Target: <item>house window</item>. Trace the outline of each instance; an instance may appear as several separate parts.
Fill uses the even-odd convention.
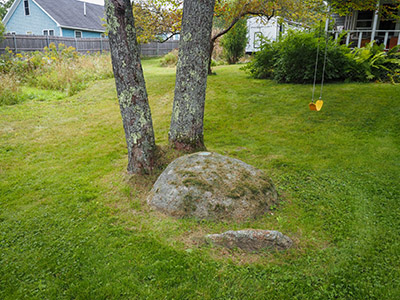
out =
[[[29,5],[29,1],[28,0],[24,0],[24,5],[25,15],[28,16],[30,15]]]
[[[360,11],[359,10],[356,24],[356,28],[358,29],[363,28],[368,28],[368,29],[372,28],[372,23],[374,15],[374,12],[372,11]]]
[[[396,28],[396,21],[395,16],[398,15],[397,6],[388,4],[383,5],[385,6],[386,11],[384,11],[381,17],[379,26],[379,30],[395,30]]]
[[[48,36],[54,36],[54,30],[43,30],[43,35]]]
[[[75,31],[75,38],[82,38],[82,31]]]

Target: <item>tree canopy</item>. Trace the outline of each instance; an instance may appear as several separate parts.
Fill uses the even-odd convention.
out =
[[[4,18],[7,12],[8,8],[12,7],[11,6],[15,0],[0,0],[0,21]]]
[[[3,39],[4,33],[5,32],[5,28],[2,22],[0,20],[0,43]]]
[[[229,31],[235,25],[237,21],[246,16],[264,16],[266,21],[273,16],[279,16],[287,20],[309,24],[313,22],[320,17],[320,13],[326,8],[322,0],[307,0],[303,1],[295,0],[220,0],[216,2],[214,10],[214,26],[220,29],[217,34],[213,36],[214,40]],[[183,0],[153,0],[143,1],[135,0],[133,3],[133,12],[138,33],[138,40],[142,43],[157,39],[161,40],[166,39],[181,31],[182,11]]]
[[[359,10],[366,10],[375,11],[379,1],[379,13],[383,16],[387,18],[399,18],[398,13],[400,6],[400,0],[392,0],[389,4],[381,0],[329,0],[328,2],[331,7],[333,11],[341,15],[345,15],[350,14],[354,11]]]
[[[182,1],[170,0],[154,0],[142,1],[136,0],[132,3],[134,18],[135,16],[135,23],[137,31],[138,43],[145,43],[154,40],[166,40],[175,34],[180,32],[181,28],[182,14]]]

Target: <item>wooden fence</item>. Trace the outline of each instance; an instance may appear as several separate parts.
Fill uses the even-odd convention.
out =
[[[20,35],[19,35],[6,35],[0,45],[0,54],[5,52],[7,47],[15,53],[34,51],[43,51],[43,48],[53,43],[57,45],[61,43],[68,47],[70,46],[75,47],[77,51],[82,53],[110,51],[109,42],[107,38],[74,38],[51,36]],[[160,43],[154,42],[146,44],[140,45],[141,55],[144,56],[162,56],[174,49],[178,48],[179,41],[166,41],[168,42]]]

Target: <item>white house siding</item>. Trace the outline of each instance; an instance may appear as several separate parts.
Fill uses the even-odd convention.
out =
[[[62,28],[62,31],[63,37],[75,37],[75,31],[80,31],[82,34],[82,38],[100,38],[102,33],[98,32],[97,32],[82,30],[77,29],[77,30],[65,28]]]
[[[5,24],[6,32],[14,32],[17,34],[28,34],[28,32],[35,35],[43,35],[43,30],[54,30],[54,36],[60,36],[60,30],[55,22],[48,16],[31,0],[29,2],[30,15],[26,16],[24,8],[24,0],[15,0],[20,2],[19,3],[14,13],[9,20]]]

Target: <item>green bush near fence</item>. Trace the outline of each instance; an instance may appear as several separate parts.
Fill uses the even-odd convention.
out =
[[[111,78],[113,75],[111,61],[109,54],[103,54],[97,53],[84,55],[80,54],[72,47],[67,47],[62,44],[56,45],[52,42],[49,46],[44,48],[43,52],[15,53],[8,48],[4,54],[0,56],[0,74],[6,79],[2,84],[4,85],[0,92],[0,98],[6,99],[10,99],[7,91],[13,90],[21,85],[26,85],[38,88],[60,91],[70,96],[85,88],[91,81],[100,79]],[[1,101],[2,104],[12,104],[20,102],[14,99]]]
[[[176,66],[178,59],[178,49],[175,49],[173,50],[162,57],[160,61],[160,65],[163,67],[171,67]]]

